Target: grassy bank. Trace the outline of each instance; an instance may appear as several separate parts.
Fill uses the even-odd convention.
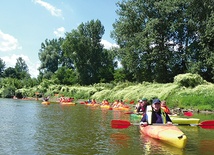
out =
[[[209,83],[200,78],[198,75],[189,74],[179,75],[175,78],[173,83],[162,84],[156,83],[150,83],[146,82],[142,83],[129,83],[131,82],[105,84],[101,83],[88,86],[72,86],[56,85],[50,81],[45,81],[38,86],[33,88],[27,89],[21,89],[16,91],[21,92],[27,96],[35,96],[35,92],[39,92],[43,95],[46,96],[50,95],[52,101],[56,101],[56,98],[62,95],[70,97],[74,97],[76,99],[85,99],[85,100],[94,98],[98,101],[102,101],[104,99],[108,99],[111,103],[116,99],[120,99],[128,101],[134,100],[136,104],[136,102],[144,97],[148,98],[150,101],[154,98],[158,98],[161,100],[166,100],[168,105],[173,108],[178,107],[183,108],[187,108],[203,110],[213,110],[214,106],[214,100],[213,96],[214,92],[214,84]]]

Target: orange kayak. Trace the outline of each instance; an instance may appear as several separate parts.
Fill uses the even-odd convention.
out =
[[[100,108],[103,109],[109,109],[110,107],[110,105],[101,105]]]
[[[120,107],[116,108],[111,108],[114,110],[129,110],[131,108],[127,107]]]
[[[90,104],[92,103],[88,104],[90,103],[84,105],[89,106],[100,106],[100,104]]]
[[[42,104],[45,105],[50,105],[50,102],[48,101],[43,101]]]
[[[187,139],[186,135],[176,126],[172,125],[156,124],[152,125],[150,125],[143,127],[145,126],[140,126],[140,132],[143,134],[153,138],[156,139],[160,140],[172,146],[183,149],[186,145]]]

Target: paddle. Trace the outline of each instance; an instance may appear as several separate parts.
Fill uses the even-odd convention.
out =
[[[190,112],[183,112],[184,116],[188,116],[189,117],[193,116],[193,113],[189,111]]]
[[[121,129],[127,128],[132,125],[141,125],[138,123],[136,124],[135,122],[134,124],[129,122],[130,121],[122,120],[112,120],[111,122],[111,126],[112,128]],[[194,126],[198,126],[204,129],[214,129],[214,120],[206,120],[208,121],[204,121],[199,124],[194,125]]]
[[[128,121],[122,120],[112,120],[111,122],[111,126],[112,128],[121,129],[127,128],[132,125],[134,125]],[[140,123],[136,124],[139,125],[139,124]]]

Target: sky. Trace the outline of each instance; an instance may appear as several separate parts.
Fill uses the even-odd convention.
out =
[[[116,45],[114,40],[110,36],[110,34],[113,29],[112,25],[118,17],[115,11],[118,9],[115,3],[120,0],[5,0],[1,1],[0,10],[0,58],[6,63],[6,68],[11,67],[15,67],[16,62],[17,58],[22,57],[28,67],[31,77],[37,77],[39,73],[38,68],[40,65],[40,61],[38,57],[39,50],[41,49],[41,43],[45,42],[46,39],[50,40],[55,39],[61,37],[65,37],[65,32],[70,32],[78,27],[81,23],[85,23],[94,20],[100,20],[105,29],[105,34],[103,35],[101,43],[103,43],[105,48],[109,49],[111,47]]]

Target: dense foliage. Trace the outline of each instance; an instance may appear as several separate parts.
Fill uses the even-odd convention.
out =
[[[65,34],[65,38],[51,39],[47,39],[42,43],[39,52],[39,58],[41,62],[37,79],[30,77],[27,66],[22,58],[18,58],[15,68],[11,67],[5,68],[5,64],[0,58],[1,93],[2,97],[10,97],[15,94],[15,89],[36,87],[40,84],[47,83],[51,83],[59,85],[78,85],[85,86],[100,83],[117,83],[124,82],[143,83],[147,82],[168,83],[173,82],[175,76],[186,73],[192,73],[199,77],[175,78],[175,82],[179,85],[187,87],[195,87],[199,84],[202,84],[204,79],[209,82],[214,82],[214,47],[214,1],[208,0],[199,1],[195,0],[121,0],[116,4],[118,8],[116,11],[118,18],[113,25],[113,30],[110,36],[118,43],[118,48],[105,49],[101,41],[105,30],[100,20],[92,20],[85,23],[81,23],[78,27]],[[47,92],[44,87],[37,90],[43,93]],[[117,66],[120,61],[121,67]]]
[[[120,47],[118,54],[121,58],[121,62],[125,70],[126,70],[127,80],[140,82],[145,81],[154,81],[164,83],[173,81],[173,77],[182,73],[198,73],[205,79],[211,82],[214,81],[213,67],[214,67],[213,55],[214,35],[213,37],[214,15],[214,1],[206,0],[202,1],[194,0],[149,0],[151,1],[143,0],[123,0],[117,3],[118,7],[117,14],[119,15],[119,19],[113,24],[114,28],[112,35]]]

